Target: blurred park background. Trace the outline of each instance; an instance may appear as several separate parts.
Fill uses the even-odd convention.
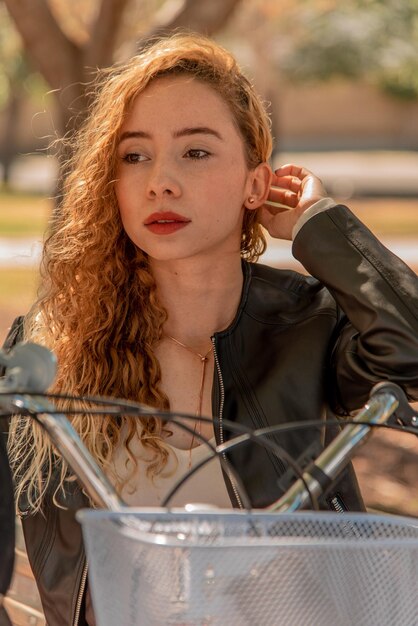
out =
[[[41,242],[56,205],[53,198],[59,188],[60,138],[73,132],[89,110],[88,86],[98,68],[131,57],[149,37],[178,29],[188,29],[208,34],[235,53],[240,63],[266,101],[271,115],[275,143],[273,164],[295,161],[320,174],[332,196],[346,203],[380,236],[384,243],[416,270],[418,266],[418,0],[210,0],[0,0],[0,343],[15,315],[26,313],[36,293]],[[418,447],[415,437],[375,435],[355,461],[369,508],[418,515],[417,459]],[[291,256],[288,242],[271,242],[264,261],[275,265],[300,268]],[[31,612],[14,610],[14,624],[42,624],[42,616],[33,603]]]

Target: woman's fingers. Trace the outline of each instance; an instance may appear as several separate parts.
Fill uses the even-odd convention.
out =
[[[270,190],[265,204],[260,208],[259,215],[260,223],[267,229],[271,236],[279,238],[291,239],[293,228],[297,221],[306,210],[316,202],[326,196],[326,192],[320,179],[305,168],[292,164],[286,164],[276,169],[273,175]]]
[[[275,175],[273,178],[272,185],[268,197],[267,204],[274,203],[287,205],[285,207],[293,207],[297,204],[302,184],[300,180],[292,176],[279,176]]]
[[[301,188],[302,182],[299,178],[292,176],[280,176],[274,175],[271,183],[273,188],[285,188],[297,193]]]
[[[275,175],[279,177],[290,176],[299,179],[301,182],[306,176],[313,175],[310,171],[303,167],[292,164],[286,164],[281,166],[274,171]]]
[[[268,198],[266,203],[270,205],[272,203],[281,205],[285,205],[285,208],[294,207],[296,206],[299,200],[299,194],[292,191],[288,189],[278,188],[272,188],[269,193]]]
[[[283,186],[296,189],[296,188],[300,187],[302,183],[302,179],[296,176],[290,175],[278,175],[275,171],[273,178],[272,185],[280,187]]]
[[[272,180],[272,185],[269,195],[268,200],[275,202],[280,202],[287,203],[293,208],[297,206],[294,196],[287,194],[283,194],[283,190],[287,190],[292,192],[297,195],[298,200],[304,205],[307,203],[310,204],[327,195],[321,180],[311,172],[305,168],[292,164],[286,164],[275,170]]]

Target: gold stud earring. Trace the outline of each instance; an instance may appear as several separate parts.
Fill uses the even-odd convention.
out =
[[[251,197],[248,198],[248,203],[251,204],[253,204],[255,202],[255,198]]]

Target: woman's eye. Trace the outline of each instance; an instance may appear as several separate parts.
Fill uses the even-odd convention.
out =
[[[188,150],[185,156],[191,159],[195,160],[199,160],[204,159],[210,156],[210,153],[205,150],[199,149],[191,149],[189,150]]]
[[[122,158],[122,160],[129,164],[133,164],[141,162],[147,159],[146,158],[145,156],[139,153],[126,153]]]

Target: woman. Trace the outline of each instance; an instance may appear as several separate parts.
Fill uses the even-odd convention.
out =
[[[2,418],[0,418],[0,483],[1,487],[0,496],[0,626],[12,626],[3,603],[4,597],[10,585],[13,570],[14,558],[15,532],[14,508],[12,479],[10,473],[10,469],[2,430],[3,422]]]
[[[328,198],[319,179],[300,166],[286,165],[273,172],[268,164],[272,143],[268,117],[258,97],[229,54],[206,38],[178,36],[157,42],[127,64],[107,72],[88,121],[78,136],[71,174],[67,177],[60,224],[44,245],[42,294],[25,322],[24,336],[52,347],[60,364],[54,392],[117,396],[196,415],[193,434],[153,417],[139,422],[78,416],[72,421],[89,448],[128,502],[141,505],[158,504],[171,483],[198,458],[200,435],[223,442],[231,436],[222,426],[222,417],[252,428],[324,416],[330,410],[344,416],[364,404],[374,383],[386,378],[401,385],[410,398],[418,398],[418,289],[416,276],[374,238],[349,210]],[[66,480],[67,467],[53,455],[49,441],[31,422],[14,421],[10,439],[27,547],[49,625],[92,623],[91,611],[85,608],[87,570],[79,527],[73,513],[87,502],[76,483]],[[254,507],[264,507],[278,498],[283,489],[277,484],[287,468],[283,462],[257,446],[246,446],[229,455]],[[293,253],[313,277],[254,264],[266,246],[261,224],[275,237],[294,240]],[[207,501],[224,506],[243,506],[237,488],[215,464],[196,486]],[[275,438],[291,456],[306,460],[321,447],[320,435],[312,431],[297,431]],[[321,504],[338,510],[363,507],[352,474],[348,474]],[[221,426],[201,422],[200,415],[219,416]]]

